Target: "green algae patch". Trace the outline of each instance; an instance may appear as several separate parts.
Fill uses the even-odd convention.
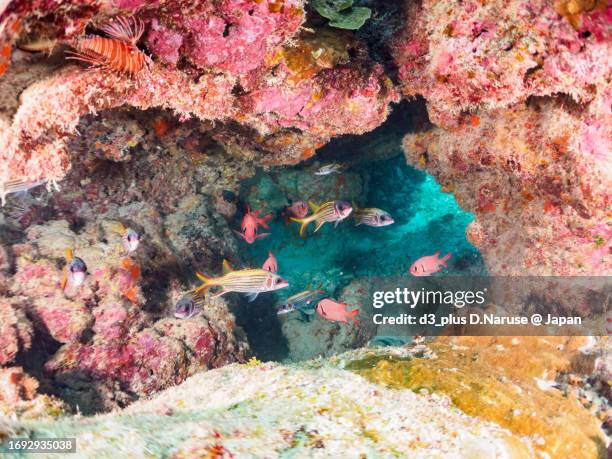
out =
[[[354,360],[347,364],[345,368],[351,371],[358,371],[376,368],[379,363],[383,361],[392,362],[405,362],[409,367],[410,358],[406,357],[400,357],[392,355],[373,355],[365,358],[361,359]]]
[[[553,457],[599,458],[604,442],[597,418],[590,413],[572,396],[565,395],[545,382],[554,379],[556,371],[567,370],[570,365],[573,352],[561,352],[558,339],[520,338],[501,338],[493,339],[487,338],[462,341],[460,346],[443,343],[435,343],[430,346],[435,358],[422,358],[415,356],[409,359],[389,358],[380,355],[357,360],[346,365],[346,369],[354,372],[373,382],[397,389],[407,388],[419,393],[433,393],[446,395],[455,406],[467,414],[498,424],[520,437],[526,436],[532,438],[536,449]]]

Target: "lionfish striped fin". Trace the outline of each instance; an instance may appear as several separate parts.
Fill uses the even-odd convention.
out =
[[[145,27],[144,23],[140,19],[132,17],[128,18],[121,16],[119,16],[112,19],[107,23],[99,27],[99,30],[103,31],[110,37],[134,45],[138,42],[144,31]]]

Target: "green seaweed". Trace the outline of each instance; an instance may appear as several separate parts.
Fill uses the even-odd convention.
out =
[[[356,30],[363,26],[366,21],[371,18],[371,12],[370,8],[364,7],[353,7],[353,0],[313,0],[312,5],[317,12],[322,16],[329,19],[329,26],[343,29]]]

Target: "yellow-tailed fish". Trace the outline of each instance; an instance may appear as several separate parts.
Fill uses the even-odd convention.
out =
[[[356,226],[363,224],[368,226],[377,227],[381,227],[390,225],[394,223],[394,220],[389,213],[381,209],[375,208],[358,208],[354,202],[353,204],[353,217],[356,222]]]
[[[223,261],[223,276],[215,278],[207,276],[199,272],[196,273],[197,277],[204,283],[194,291],[196,295],[214,286],[219,287],[219,290],[215,293],[213,297],[217,297],[230,292],[234,292],[245,293],[250,303],[254,300],[259,293],[277,290],[289,286],[288,282],[277,274],[260,268],[250,268],[239,270],[233,270],[227,260]]]
[[[74,256],[72,251],[69,247],[66,251],[66,258],[69,263],[65,274],[60,284],[61,289],[65,291],[70,288],[76,288],[83,284],[87,271],[87,267],[84,261],[80,258]]]
[[[309,205],[313,213],[309,216],[300,219],[296,218],[291,218],[292,221],[301,223],[300,234],[303,237],[308,224],[313,221],[317,221],[314,232],[317,232],[320,227],[327,222],[335,222],[335,226],[337,226],[339,222],[347,218],[353,210],[351,204],[345,201],[337,200],[327,202],[319,206],[309,201]]]

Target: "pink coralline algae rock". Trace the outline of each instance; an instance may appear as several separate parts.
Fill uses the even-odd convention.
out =
[[[612,134],[610,89],[602,88],[588,106],[579,108],[567,97],[535,99],[525,106],[521,104],[511,109],[496,109],[480,116],[466,114],[455,129],[435,128],[429,131],[405,136],[404,148],[409,162],[432,173],[447,191],[453,191],[460,205],[476,214],[476,220],[468,229],[468,238],[480,249],[491,273],[499,275],[610,275],[612,271],[612,225],[610,221],[612,178],[609,155],[600,153],[612,151]]]
[[[9,123],[0,126],[0,186],[11,179],[60,181],[71,167],[71,154],[66,142],[77,135],[76,128],[81,118],[88,114],[127,105],[143,110],[154,108],[170,109],[182,120],[192,117],[225,123],[235,127],[220,134],[217,140],[228,143],[230,151],[262,150],[269,153],[268,164],[296,163],[313,155],[315,149],[337,135],[363,133],[381,124],[387,117],[389,103],[398,99],[398,94],[380,66],[370,61],[361,44],[352,59],[330,59],[308,72],[306,77],[295,78],[302,66],[309,66],[312,56],[298,65],[287,65],[287,52],[301,43],[298,30],[304,18],[301,2],[229,0],[217,2],[198,2],[188,7],[181,2],[158,9],[153,5],[138,13],[147,25],[146,41],[152,52],[153,63],[132,79],[105,71],[69,66],[25,89],[20,97],[21,103]],[[186,66],[173,66],[183,55],[187,61]]]
[[[397,64],[404,95],[421,95],[427,100],[429,113],[433,122],[441,126],[453,125],[461,112],[506,107],[524,101],[530,96],[542,96],[565,92],[581,104],[593,99],[592,87],[601,85],[609,77],[612,66],[612,6],[602,11],[601,4],[595,10],[582,12],[581,30],[576,30],[568,20],[556,11],[554,5],[560,2],[534,1],[444,2],[425,0],[421,2],[406,2],[404,32],[392,42],[392,53]]]
[[[140,279],[126,283],[126,271],[122,263],[141,264],[151,272],[159,272],[156,263],[167,263],[173,257],[153,219],[149,223],[147,237],[137,254],[128,259],[121,241],[122,235],[115,220],[99,219],[86,224],[78,234],[71,230],[66,220],[56,220],[43,225],[31,226],[26,230],[27,241],[11,246],[16,259],[16,271],[9,286],[11,301],[0,298],[0,365],[12,362],[19,351],[29,349],[34,329],[41,341],[52,339],[61,345],[58,351],[45,357],[44,374],[58,395],[72,405],[87,413],[111,409],[179,383],[195,372],[243,360],[246,346],[234,336],[234,320],[223,300],[206,301],[206,313],[185,321],[173,318],[159,319],[159,313],[148,312],[144,306],[148,300],[167,317],[174,304],[163,305],[160,298],[145,297],[140,285]],[[65,250],[68,246],[87,264],[88,274],[83,284],[76,290],[61,290],[60,282],[65,272]],[[129,298],[124,292],[132,285],[137,293]],[[26,312],[32,321],[33,327],[25,317]],[[157,260],[156,254],[167,254]],[[151,219],[156,214],[149,212]]]
[[[6,365],[12,362],[20,351],[25,351],[29,349],[32,343],[33,329],[31,324],[25,315],[19,304],[11,300],[0,297],[0,365]]]

